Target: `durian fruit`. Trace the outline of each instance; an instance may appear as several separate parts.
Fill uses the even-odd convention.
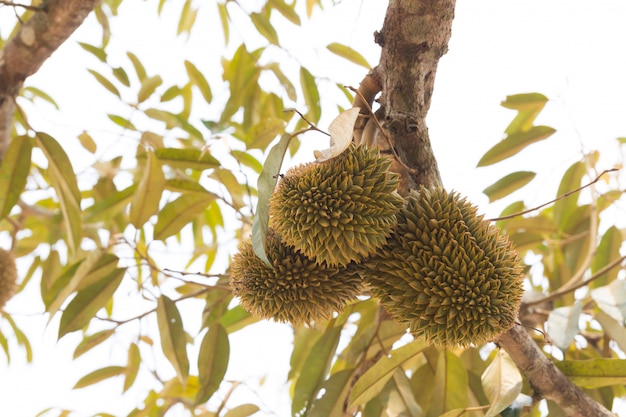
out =
[[[16,280],[17,282],[17,270],[14,256],[12,252],[0,248],[0,311],[9,299],[15,294],[17,287]]]
[[[430,343],[441,346],[465,346],[487,342],[512,326],[517,318],[523,291],[523,275],[520,260],[507,237],[495,226],[477,214],[477,208],[454,192],[450,193],[439,187],[426,189],[422,187],[420,191],[412,191],[398,215],[398,224],[387,245],[363,264],[365,279],[386,310],[397,320],[407,325],[416,336],[422,336]]]
[[[280,181],[270,200],[270,222],[286,244],[293,246],[309,258],[332,265],[346,265],[353,261],[359,261],[384,245],[396,222],[396,214],[402,204],[402,198],[397,194],[398,176],[388,171],[391,160],[380,155],[379,150],[351,144],[349,148],[337,157],[320,163],[314,162],[291,168]]]
[[[278,234],[270,228],[267,235],[266,254],[273,267],[271,268],[255,255],[251,242],[244,243],[231,262],[230,283],[234,295],[240,298],[241,305],[253,315],[281,322],[290,322],[295,325],[306,324],[319,320],[330,319],[333,313],[342,311],[346,304],[356,299],[362,288],[362,281],[353,263],[346,267],[330,266],[324,263],[318,264],[293,248],[284,244]]]

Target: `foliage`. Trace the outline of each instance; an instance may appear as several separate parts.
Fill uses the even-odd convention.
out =
[[[263,405],[234,403],[229,396],[240,384],[226,379],[232,334],[258,321],[234,301],[228,285],[229,242],[248,239],[260,191],[253,180],[262,172],[271,144],[311,127],[287,108],[306,108],[305,119],[317,124],[322,114],[318,84],[325,83],[302,65],[288,69],[272,53],[281,46],[275,23],[279,18],[296,27],[322,5],[319,0],[269,0],[255,10],[236,0],[216,4],[227,52],[222,58],[222,84],[210,83],[199,63],[181,62],[187,80],[172,84],[144,65],[137,54],[128,50],[122,65],[109,58],[110,19],[114,19],[121,1],[107,0],[96,11],[103,32],[101,45],[80,44],[97,62],[88,71],[120,105],[118,112],[107,116],[133,143],[112,154],[102,152],[97,132],[84,131],[77,138],[86,152],[99,158],[85,173],[74,173],[72,156],[63,142],[29,123],[25,110],[18,110],[6,159],[0,167],[0,234],[11,238],[13,251],[28,268],[19,287],[37,286],[48,318],[60,317],[58,338],[79,332],[83,340],[75,347],[74,358],[100,353],[108,343],[125,343],[128,356],[126,363],[98,363],[76,382],[75,389],[84,389],[118,376],[124,393],[142,378],[151,378],[152,389],[144,389],[140,405],[127,416],[159,416],[173,409],[185,409],[187,415],[244,417],[256,413]],[[612,174],[600,175],[599,154],[592,150],[563,174],[554,203],[532,211],[522,199],[509,204],[497,221],[529,263],[528,294],[519,320],[548,334],[532,333],[560,368],[595,399],[610,408],[614,398],[623,397],[626,377],[623,354],[626,349],[626,287],[620,273],[624,232],[608,215],[623,198],[623,188]],[[439,350],[407,335],[406,329],[390,320],[374,299],[362,297],[340,314],[311,328],[295,328],[290,375],[293,416],[338,416],[347,408],[364,416],[473,416],[518,415],[531,390],[505,353],[489,345],[456,350]],[[517,111],[502,140],[485,154],[478,166],[490,166],[526,152],[536,152],[555,130],[533,124],[548,98],[535,93],[508,97],[503,106]],[[31,358],[30,341],[6,308],[0,344],[8,360],[17,353]],[[491,201],[509,197],[516,190],[532,190],[534,172],[510,173],[484,190]],[[233,21],[249,24],[267,43],[255,50],[230,42]],[[185,0],[179,12],[177,34],[188,37],[197,22],[198,9],[193,1]],[[200,268],[200,273],[170,270],[164,253],[182,248],[189,241],[193,247],[185,268]],[[345,45],[331,43],[327,50],[367,68],[362,56]],[[56,104],[44,91],[26,86],[17,103],[40,100]],[[283,154],[297,152],[298,142],[285,140],[279,158],[271,158],[271,170],[279,174]],[[219,116],[200,120],[192,112],[201,104]],[[168,1],[158,1],[159,13],[172,12]],[[70,415],[70,410],[54,409],[44,415]],[[200,317],[201,329],[190,327],[191,316]],[[531,404],[527,415],[539,415],[539,404]],[[561,415],[557,405],[549,403],[550,415]],[[166,360],[148,365],[152,356]],[[227,89],[228,95],[218,98],[219,89]],[[133,341],[123,336],[132,327]],[[251,11],[244,18],[233,10]],[[21,350],[7,342],[14,337]]]

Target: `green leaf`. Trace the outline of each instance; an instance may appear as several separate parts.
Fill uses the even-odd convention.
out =
[[[531,129],[535,119],[547,102],[549,100],[544,95],[537,93],[528,93],[526,94],[521,94],[508,96],[506,100],[501,103],[503,107],[511,109],[518,110],[518,114],[504,132],[509,135],[519,131],[527,131]]]
[[[316,81],[312,74],[305,68],[301,66],[300,73],[300,79],[304,97],[308,110],[307,115],[309,115],[311,123],[317,123],[321,116],[320,97]]]
[[[128,363],[125,369],[125,377],[123,389],[123,392],[126,392],[133,384],[137,376],[141,362],[141,357],[139,349],[137,343],[131,343],[128,350]]]
[[[579,330],[579,319],[582,312],[582,303],[578,301],[571,306],[560,307],[551,311],[548,317],[547,324],[547,331],[550,337],[556,346],[562,349],[566,349],[570,344]]]
[[[49,135],[39,131],[36,136],[38,145],[42,150],[48,160],[48,171],[51,183],[56,192],[59,202],[64,220],[67,233],[67,245],[73,253],[80,247],[82,232],[81,212],[80,203],[81,198],[75,174],[67,154],[55,139]]]
[[[269,20],[269,16],[264,14],[258,13],[251,13],[250,18],[255,27],[260,34],[267,39],[270,43],[275,45],[279,45],[278,35],[274,27]]]
[[[466,408],[468,404],[468,395],[467,391],[468,379],[467,372],[461,360],[452,352],[444,349],[440,354],[437,364],[437,369],[435,375],[433,394],[431,402],[431,406],[428,411],[428,417],[438,416],[448,411],[459,408]]]
[[[521,151],[529,145],[547,138],[557,131],[549,126],[534,126],[527,131],[521,131],[513,133],[498,143],[485,153],[478,163],[477,167],[482,167],[494,164],[512,156]]]
[[[194,194],[184,194],[175,200],[167,204],[158,212],[157,221],[154,230],[154,240],[165,240],[166,238],[178,233],[183,227],[198,217],[206,208],[210,202],[214,200],[214,195],[208,193],[206,194],[192,193]]]
[[[288,77],[283,73],[278,63],[274,62],[266,65],[265,69],[266,68],[272,71],[284,89],[287,95],[290,100],[295,101],[297,98],[295,87]]]
[[[82,146],[88,151],[94,154],[97,150],[97,145],[92,137],[85,131],[84,131],[78,135],[78,138]]]
[[[4,317],[9,323],[13,331],[15,336],[15,340],[17,341],[18,345],[23,347],[26,353],[26,361],[31,364],[32,360],[32,348],[30,343],[26,335],[17,325],[13,319],[10,315],[6,314]]]
[[[258,406],[253,404],[242,404],[230,410],[224,414],[224,417],[246,417],[250,416],[254,414],[260,410]]]
[[[277,182],[284,157],[293,136],[289,134],[285,134],[281,138],[279,142],[270,150],[257,183],[258,195],[258,201],[252,229],[252,243],[254,252],[264,263],[270,267],[272,266],[266,255],[265,248],[266,235],[269,221],[269,200],[273,192]]]
[[[241,305],[237,305],[223,314],[220,320],[220,324],[224,327],[227,333],[231,334],[249,325],[259,321],[260,319],[252,315],[244,309]]]
[[[73,355],[73,359],[76,359],[93,348],[97,346],[108,339],[112,335],[115,333],[115,329],[110,329],[97,332],[92,335],[84,337],[82,341],[78,345],[75,349]]]
[[[350,382],[354,373],[354,369],[344,369],[332,375],[328,380],[324,381],[321,387],[324,393],[321,397],[314,400],[306,417],[318,417],[339,416],[343,415],[343,409],[345,401],[351,387]]]
[[[137,184],[134,184],[123,190],[114,192],[102,199],[98,200],[91,206],[85,209],[85,222],[89,223],[101,221],[105,219],[109,219],[123,211],[123,210],[131,200],[137,188]]]
[[[77,389],[86,387],[97,383],[106,379],[121,375],[125,372],[125,368],[121,366],[109,366],[104,368],[99,369],[92,372],[79,379],[79,381],[74,385],[73,389]]]
[[[290,5],[286,4],[283,0],[268,0],[268,5],[270,5],[280,13],[287,19],[291,22],[297,25],[301,25],[300,17],[295,10],[295,1]]]
[[[397,349],[391,351],[390,356],[382,358],[363,374],[355,383],[350,397],[350,408],[356,405],[366,403],[380,393],[386,384],[393,376],[395,369],[422,352],[428,345],[422,338],[413,341]]]
[[[24,93],[27,93],[31,94],[33,98],[38,97],[49,103],[54,106],[58,111],[60,108],[54,99],[49,95],[40,89],[30,86],[28,87],[23,88],[22,93],[23,95],[27,95]]]
[[[620,257],[620,250],[623,241],[621,231],[615,226],[611,226],[603,235],[594,256],[591,265],[591,272],[593,276],[600,270],[612,262]],[[621,268],[615,267],[594,280],[590,283],[590,287],[594,288],[602,286],[616,279]]]
[[[157,75],[157,76],[148,77],[141,80],[141,85],[140,89],[138,93],[138,103],[141,103],[148,99],[163,82],[161,77]]]
[[[132,225],[139,229],[148,221],[150,217],[158,211],[161,195],[165,186],[165,178],[160,164],[155,153],[152,149],[147,149],[148,158],[147,163],[142,177],[132,200],[130,210],[130,221]]]
[[[231,197],[231,204],[237,211],[248,205],[244,199],[245,195],[244,191],[251,191],[246,189],[245,186],[241,184],[237,178],[230,169],[220,167],[209,174],[209,177],[216,180],[221,185],[226,188]]]
[[[615,385],[622,385],[626,384],[626,360],[622,359],[610,359],[600,358],[602,359],[578,360],[566,360],[555,363],[556,367],[562,371],[572,382],[581,387],[591,389]]]
[[[224,44],[229,44],[229,16],[227,8],[225,3],[221,3],[217,2],[218,12],[222,26],[224,38]]]
[[[481,379],[484,391],[490,403],[490,407],[484,416],[489,417],[495,417],[503,410],[512,404],[521,392],[523,381],[520,373],[510,356],[500,348],[491,363],[483,373]]]
[[[130,52],[127,52],[127,55],[131,62],[134,68],[137,75],[139,81],[141,82],[145,79],[147,75],[146,71],[144,67],[140,61],[137,56]]]
[[[95,315],[111,298],[123,279],[126,270],[120,268],[87,287],[79,291],[65,309],[61,317],[59,328],[59,338],[70,332],[83,329]]]
[[[184,63],[186,70],[190,80],[200,91],[206,102],[209,103],[212,101],[212,94],[210,86],[208,82],[202,73],[194,64],[189,61],[185,60]]]
[[[359,53],[353,49],[345,45],[338,43],[331,43],[327,45],[327,49],[333,53],[353,63],[364,67],[369,70],[371,66],[365,58]]]
[[[527,171],[519,171],[507,175],[483,190],[483,193],[489,197],[489,201],[492,202],[504,197],[521,188],[530,182],[536,175],[536,173]]]
[[[129,87],[130,87],[130,80],[127,73],[126,72],[122,67],[115,67],[117,68],[112,68],[113,75],[115,76],[117,80],[121,82],[124,86]]]
[[[184,384],[189,375],[189,362],[186,349],[186,336],[184,330],[181,316],[174,302],[165,295],[161,295],[158,300],[157,307],[157,319],[163,353],[173,366],[181,383]]]
[[[215,168],[220,166],[220,162],[209,153],[208,150],[190,149],[166,148],[160,148],[155,151],[156,156],[161,162],[174,168],[203,170],[208,169]]]
[[[409,379],[401,368],[396,368],[390,381],[393,388],[389,394],[388,409],[391,409],[397,415],[403,415],[409,417],[420,417],[424,416],[424,412],[417,402],[411,387]]]
[[[119,126],[125,129],[133,130],[137,130],[130,120],[121,116],[113,114],[107,114],[108,118],[113,122]]]
[[[119,91],[115,85],[105,77],[101,74],[94,70],[88,68],[88,72],[92,74],[100,84],[104,87],[109,91],[121,99],[121,95]]]
[[[239,163],[252,169],[257,173],[261,172],[263,167],[262,163],[248,152],[236,150],[232,149],[231,153]]]
[[[293,394],[292,409],[292,416],[297,416],[304,415],[310,408],[318,393],[327,374],[335,354],[341,333],[342,327],[334,325],[334,321],[330,321],[329,326],[321,337],[317,341],[305,360],[299,376],[295,383]]]
[[[258,149],[265,150],[270,143],[276,138],[276,136],[284,132],[285,122],[279,118],[272,117],[270,118],[265,118],[253,126],[246,134],[246,147],[249,149]]]
[[[218,388],[223,379],[227,369],[229,360],[230,350],[228,335],[225,329],[220,324],[212,324],[203,339],[200,348],[198,359],[198,376],[200,387],[196,396],[195,402],[198,404],[208,401]]]
[[[554,217],[560,231],[568,231],[569,221],[578,205],[579,193],[574,193],[565,198],[562,198],[556,201],[554,207]],[[580,187],[582,178],[586,173],[586,167],[585,163],[581,161],[577,161],[568,168],[561,180],[557,193],[557,197],[561,196],[571,191]]]
[[[31,139],[25,136],[19,136],[10,140],[4,156],[0,164],[0,220],[7,216],[18,201],[21,194],[25,188],[28,175],[30,171],[33,144]]]
[[[78,42],[79,46],[99,59],[101,62],[106,63],[107,59],[107,55],[104,49],[104,48],[94,46],[86,43],[80,42]]]
[[[197,16],[198,10],[193,8],[192,5],[193,4],[192,0],[187,0],[185,3],[181,12],[177,30],[177,34],[179,35],[186,32],[189,33],[195,22]]]

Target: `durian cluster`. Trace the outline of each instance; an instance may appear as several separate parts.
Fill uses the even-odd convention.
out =
[[[398,182],[398,175],[389,172],[390,160],[380,155],[378,150],[352,144],[347,150],[337,157],[320,163],[314,162],[292,168],[282,177],[270,200],[270,230],[266,238],[265,249],[272,268],[263,263],[255,254],[250,243],[244,244],[232,261],[230,279],[234,295],[239,297],[244,308],[257,316],[300,324],[328,318],[335,312],[339,312],[362,292],[362,280],[357,272],[357,263],[383,246],[396,223],[396,215],[404,200],[395,192]]]
[[[17,289],[17,269],[13,252],[0,249],[0,309],[1,311],[6,303],[15,293]]]
[[[364,145],[352,145],[343,154],[327,161],[302,165],[289,170],[280,181],[270,200],[270,229],[267,234],[266,251],[272,267],[267,266],[255,254],[250,243],[245,243],[233,260],[230,274],[233,292],[249,312],[260,317],[300,324],[329,318],[358,296],[365,285],[396,320],[407,325],[411,332],[438,346],[466,346],[490,341],[512,326],[516,320],[523,292],[523,278],[521,262],[507,237],[477,213],[477,208],[455,193],[449,193],[441,187],[415,189],[404,199],[397,194],[398,176],[389,172],[390,160]]]

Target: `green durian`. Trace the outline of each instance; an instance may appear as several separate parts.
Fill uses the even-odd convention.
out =
[[[388,171],[391,160],[380,155],[379,150],[353,144],[339,156],[321,163],[313,162],[292,168],[283,176],[270,200],[270,221],[285,243],[294,247],[310,258],[329,265],[346,265],[354,261],[358,262],[384,245],[396,222],[396,214],[402,204],[402,199],[397,193],[398,175]]]
[[[283,243],[279,235],[270,228],[266,238],[266,254],[273,267],[270,267],[255,255],[251,242],[244,243],[231,262],[230,283],[234,295],[238,297],[243,307],[253,315],[281,322],[290,322],[297,325],[331,318],[333,313],[342,311],[347,304],[355,300],[362,290],[362,280],[353,264],[346,267],[330,266],[324,263],[319,264],[307,257],[299,251]]]
[[[0,249],[0,311],[8,301],[15,293],[17,289],[17,269],[13,252]]]
[[[407,325],[412,333],[438,346],[460,346],[477,345],[493,339],[512,326],[517,318],[523,292],[524,277],[520,259],[507,237],[495,226],[477,214],[477,208],[454,192],[450,193],[439,187],[426,189],[422,187],[419,191],[411,191],[398,215],[398,223],[387,245],[363,264],[365,281],[370,285],[372,292],[395,319]]]

